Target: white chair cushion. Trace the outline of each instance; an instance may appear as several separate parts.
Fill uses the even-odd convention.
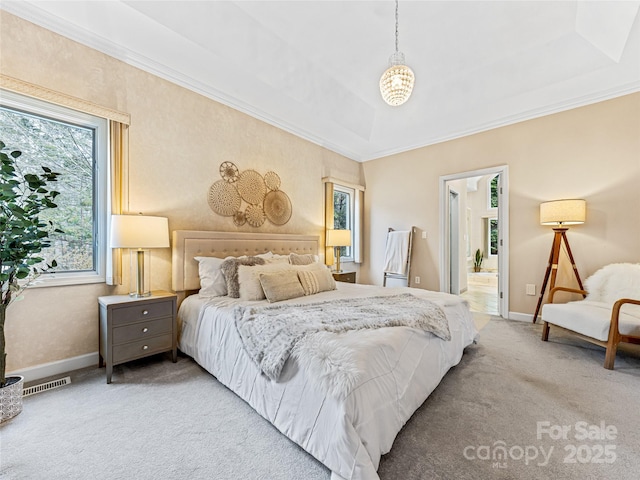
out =
[[[542,309],[542,319],[547,322],[598,340],[607,341],[609,333],[612,305],[608,303],[584,300],[560,304],[545,304]],[[640,336],[640,309],[634,305],[627,305],[622,307],[619,318],[619,330],[622,335]]]

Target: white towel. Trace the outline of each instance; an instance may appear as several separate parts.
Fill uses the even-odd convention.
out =
[[[388,233],[385,254],[385,261],[384,272],[393,274],[406,275],[406,270],[409,251],[409,247],[410,231],[392,231]]]

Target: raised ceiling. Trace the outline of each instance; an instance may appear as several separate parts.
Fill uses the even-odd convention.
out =
[[[388,107],[380,97],[378,81],[394,49],[395,5],[393,1],[75,1],[3,1],[0,8],[279,127],[350,158],[365,161],[640,90],[640,2],[588,2],[486,1],[464,2],[399,1],[399,46],[417,77],[411,100],[399,107]]]

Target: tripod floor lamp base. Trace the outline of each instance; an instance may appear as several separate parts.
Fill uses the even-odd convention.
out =
[[[548,282],[550,281],[549,292],[555,287],[556,278],[558,269],[558,264],[561,247],[564,242],[565,248],[572,266],[574,274],[577,280],[580,289],[583,289],[583,285],[572,254],[566,235],[567,228],[554,228],[554,238],[549,258],[549,262],[546,270],[533,320],[535,324],[540,311]]]

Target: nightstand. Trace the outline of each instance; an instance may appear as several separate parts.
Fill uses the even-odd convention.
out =
[[[332,272],[333,277],[336,281],[350,283],[356,283],[356,272],[346,272],[342,271],[344,272]]]
[[[177,362],[177,328],[176,315],[177,295],[162,291],[154,291],[150,297],[137,298],[126,295],[103,296],[98,298],[99,306],[99,368],[106,364],[107,384],[111,383],[113,366],[137,359],[171,350],[173,363]]]

